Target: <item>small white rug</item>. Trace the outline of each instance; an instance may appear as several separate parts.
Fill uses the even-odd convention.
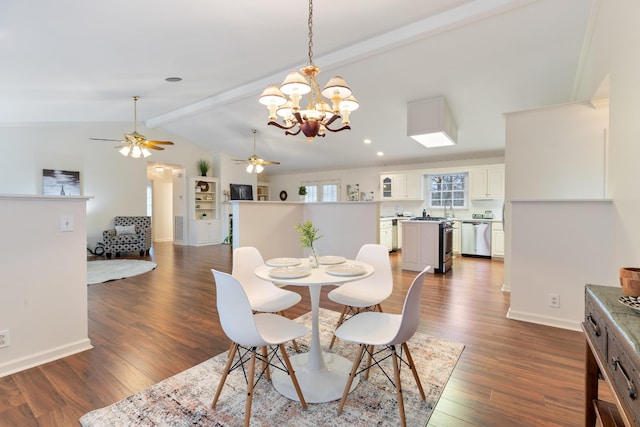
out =
[[[87,261],[87,284],[90,285],[134,276],[148,272],[156,268],[157,264],[153,262],[141,260],[134,260],[125,259],[121,260],[109,260]]]

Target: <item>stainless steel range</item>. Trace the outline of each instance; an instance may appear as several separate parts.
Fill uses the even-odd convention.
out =
[[[424,216],[422,217],[415,217],[410,219],[414,221],[424,221],[439,222],[438,243],[438,250],[439,254],[438,265],[434,267],[434,272],[443,274],[447,272],[452,268],[453,258],[453,228],[452,223],[443,217],[438,217]]]

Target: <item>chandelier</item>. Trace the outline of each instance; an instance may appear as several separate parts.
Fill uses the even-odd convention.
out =
[[[331,132],[338,132],[343,130],[350,129],[350,113],[360,107],[344,79],[340,76],[331,77],[321,92],[316,77],[321,70],[313,64],[313,30],[313,0],[309,0],[308,35],[308,64],[299,71],[294,71],[289,73],[280,87],[276,85],[270,85],[264,90],[259,99],[260,103],[267,106],[269,113],[269,124],[285,130],[285,135],[296,135],[302,132],[310,142],[317,136],[324,137],[327,130]],[[301,109],[300,104],[302,96],[308,94],[308,103],[305,109]],[[342,118],[342,126],[334,129],[329,126],[339,118]],[[324,101],[320,95],[331,101],[331,105]],[[282,118],[283,124],[278,122],[278,116]]]

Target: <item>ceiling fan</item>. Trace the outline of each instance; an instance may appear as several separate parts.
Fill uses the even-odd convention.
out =
[[[134,132],[124,135],[125,139],[123,140],[96,138],[90,138],[91,140],[106,141],[113,141],[120,142],[121,146],[116,146],[116,148],[120,148],[119,152],[125,156],[130,156],[134,158],[138,158],[141,156],[147,157],[152,153],[147,149],[160,150],[164,150],[163,145],[174,145],[174,143],[170,141],[162,141],[148,140],[145,136],[138,133],[137,130],[137,102],[140,97],[138,96],[133,96],[134,104]]]
[[[265,165],[271,164],[276,165],[280,164],[280,162],[274,161],[270,161],[264,160],[256,155],[256,136],[257,130],[252,128],[252,133],[254,134],[253,143],[253,154],[246,160],[236,159],[232,159],[237,162],[247,163],[247,167],[246,169],[248,173],[254,172],[259,173],[263,171]]]

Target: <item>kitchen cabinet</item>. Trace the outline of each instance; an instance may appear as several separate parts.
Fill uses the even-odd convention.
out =
[[[504,258],[504,248],[505,242],[504,235],[503,226],[501,222],[492,222],[492,237],[491,256]]]
[[[197,246],[221,243],[221,231],[220,222],[218,218],[217,179],[210,177],[194,177],[189,180],[188,221],[188,227],[189,245]]]
[[[477,200],[504,199],[504,178],[505,174],[503,166],[495,166],[495,167],[476,169],[469,171],[470,183],[470,198]]]
[[[414,271],[421,271],[427,266],[431,266],[430,273],[434,273],[434,269],[438,266],[439,260],[439,223],[435,222],[419,221],[407,221],[403,225],[402,269]]]
[[[460,234],[461,226],[461,221],[453,221],[452,224],[453,228],[452,235],[453,242],[451,243],[453,244],[452,249],[454,254],[460,254],[461,248],[461,232]]]
[[[392,219],[382,219],[380,222],[380,244],[388,248],[389,251],[392,251],[393,247],[393,236]]]
[[[423,177],[421,173],[412,173],[394,174],[384,174],[380,176],[381,200],[422,200],[423,198],[422,183]]]
[[[397,222],[397,249],[401,249],[402,247],[402,232],[403,222],[405,221],[399,220]]]

